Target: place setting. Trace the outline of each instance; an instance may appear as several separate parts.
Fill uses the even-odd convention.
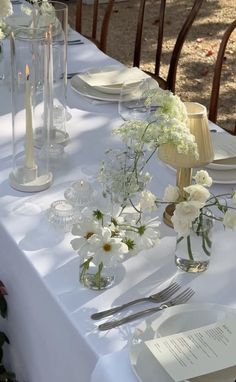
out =
[[[102,68],[96,68],[80,73],[76,75],[71,77],[71,85],[74,90],[80,94],[86,97],[103,101],[114,102],[118,102],[120,99],[122,88],[124,83],[132,89],[131,87],[137,84],[150,77],[138,68],[129,68],[121,66],[106,66]],[[122,91],[125,92],[126,96],[130,89]]]
[[[192,303],[172,307],[163,311],[161,315],[150,317],[138,324],[131,339],[129,349],[129,356],[132,369],[140,382],[156,382],[156,375],[163,382],[234,382],[236,373],[236,368],[232,348],[235,336],[235,309],[226,306],[214,304],[190,304]]]

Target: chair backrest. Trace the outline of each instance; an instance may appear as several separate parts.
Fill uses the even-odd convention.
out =
[[[165,17],[166,9],[166,0],[160,0],[159,15],[159,20],[158,33],[156,55],[155,65],[155,69],[154,73],[148,73],[151,75],[158,81],[160,86],[163,88],[170,89],[173,93],[175,90],[175,86],[177,70],[178,63],[182,47],[189,31],[201,7],[204,0],[194,0],[194,3],[177,37],[171,57],[168,72],[167,78],[165,79],[161,78],[159,74],[160,70],[160,66],[161,60],[164,30]],[[142,41],[142,36],[144,21],[145,8],[146,4],[146,0],[140,0],[138,19],[136,32],[135,49],[134,53],[133,66],[140,66],[141,53]]]
[[[217,119],[218,109],[218,104],[220,88],[220,84],[222,68],[224,60],[225,52],[228,41],[232,33],[236,27],[236,20],[234,20],[227,28],[224,34],[223,35],[219,48],[215,64],[213,78],[212,87],[210,99],[209,110],[209,118],[212,122],[216,123]],[[235,125],[233,130],[232,131],[228,130],[226,130],[234,135],[236,135],[236,122],[235,120]]]
[[[105,52],[107,43],[107,37],[109,26],[109,24],[114,4],[115,0],[109,0],[105,6],[103,3],[104,10],[103,19],[102,17],[100,32],[100,38],[97,37],[98,24],[99,6],[99,0],[94,0],[90,6],[93,7],[92,26],[91,35],[85,36],[95,42],[99,49]],[[83,18],[83,0],[77,0],[76,17],[75,30],[82,34],[83,34],[82,30]]]

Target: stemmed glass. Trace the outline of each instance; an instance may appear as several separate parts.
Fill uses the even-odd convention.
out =
[[[147,106],[145,102],[149,92],[151,89],[155,89],[158,85],[156,81],[152,77],[147,77],[147,78],[134,82],[127,81],[123,83],[120,94],[118,106],[118,111],[121,117],[125,120],[129,120],[133,119],[138,120],[149,120],[151,110],[150,106]]]

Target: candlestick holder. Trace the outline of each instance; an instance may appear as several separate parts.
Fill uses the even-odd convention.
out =
[[[20,28],[11,33],[10,43],[11,47],[11,79],[12,101],[12,137],[13,159],[13,168],[9,176],[9,182],[12,187],[17,190],[27,192],[32,192],[41,191],[49,187],[52,182],[52,174],[49,170],[49,133],[45,133],[45,145],[48,149],[43,157],[39,155],[39,150],[35,149],[34,144],[35,129],[42,124],[42,115],[45,105],[43,101],[43,94],[41,90],[43,86],[44,76],[43,68],[47,66],[46,62],[47,58],[44,53],[47,42],[46,37],[46,28]]]
[[[33,21],[35,25],[40,25],[49,29],[48,37],[49,51],[46,53],[49,57],[50,62],[48,84],[48,108],[53,111],[50,116],[49,130],[50,148],[50,155],[54,157],[62,154],[64,147],[69,141],[69,135],[66,130],[66,117],[67,113],[66,109],[67,79],[67,46],[68,24],[68,7],[66,4],[56,1],[51,1],[41,15],[39,5],[36,3],[34,7],[34,13]],[[35,140],[34,142],[35,146],[40,148],[44,146],[44,138],[45,136],[44,127],[48,117],[43,114],[41,119],[45,122],[36,131]]]

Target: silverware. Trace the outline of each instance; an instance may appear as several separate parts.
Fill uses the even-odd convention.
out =
[[[82,40],[78,39],[76,40],[69,40],[67,41],[67,45],[71,45],[69,46],[76,45],[81,45],[85,43]],[[62,45],[64,44],[64,40],[57,40],[59,41],[55,41],[54,40],[53,45]]]
[[[193,296],[195,292],[190,288],[187,288],[177,296],[174,298],[168,301],[163,303],[158,307],[147,309],[130,315],[118,320],[109,321],[98,326],[98,329],[102,331],[111,329],[121,325],[132,321],[144,316],[157,312],[169,307],[185,303]]]
[[[151,295],[147,297],[145,297],[133,300],[129,302],[113,308],[103,311],[98,312],[91,315],[91,319],[97,320],[113,314],[118,312],[132,305],[142,302],[148,301],[156,303],[160,303],[167,300],[168,299],[176,292],[180,289],[180,285],[175,282],[172,282],[168,287],[161,291],[157,293]]]
[[[68,41],[68,45],[80,45],[84,44],[84,42],[78,39],[79,40],[70,40]]]
[[[70,79],[74,76],[81,73],[82,72],[76,72],[72,73],[68,73],[67,75],[67,79]]]

